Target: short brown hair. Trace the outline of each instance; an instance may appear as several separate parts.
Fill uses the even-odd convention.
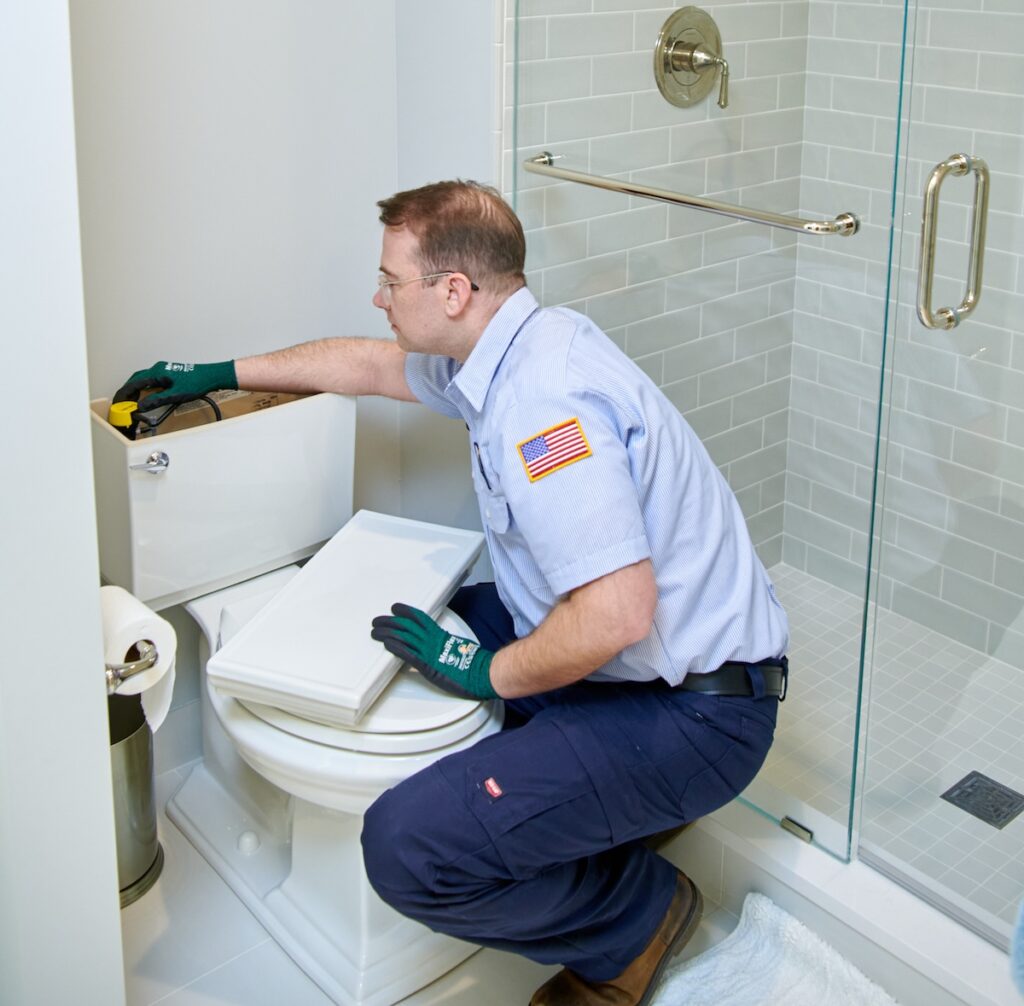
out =
[[[433,183],[419,188],[401,192],[378,202],[381,223],[390,227],[407,227],[419,241],[419,257],[425,272],[460,271],[478,285],[490,287],[498,292],[516,289],[524,284],[525,238],[521,224],[511,208],[494,188],[472,181],[455,180]]]

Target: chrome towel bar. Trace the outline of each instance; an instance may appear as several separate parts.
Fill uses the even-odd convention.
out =
[[[523,162],[523,166],[529,172],[625,194],[695,209],[743,220],[810,234],[851,236],[859,230],[859,220],[853,213],[842,213],[831,221],[807,220],[761,210],[753,210],[701,197],[688,195],[618,179],[607,178],[554,166],[555,154],[544,152]]]

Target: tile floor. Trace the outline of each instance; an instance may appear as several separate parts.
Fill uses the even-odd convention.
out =
[[[165,855],[164,872],[151,890],[121,913],[127,999],[128,1006],[276,1006],[331,1006],[323,992],[280,950],[246,908],[163,813],[163,806],[188,774],[189,767],[164,773],[156,779],[156,795],[160,809],[158,828]],[[555,971],[509,954],[486,949],[431,985],[403,1000],[403,1006],[524,1006],[533,990]],[[683,953],[688,956],[702,951],[732,931],[737,919],[709,902],[700,930]]]
[[[1000,830],[940,798],[943,793],[974,769],[1019,792],[1024,792],[1024,748],[1020,726],[1024,719],[1024,676],[1018,670],[892,612],[880,609],[871,631],[869,696],[866,705],[866,733],[861,841],[911,868],[910,872],[955,904],[975,907],[1009,930],[1024,891],[1024,813]],[[793,680],[778,735],[762,774],[768,781],[845,825],[850,800],[862,611],[862,599],[782,563],[770,571],[791,622]]]

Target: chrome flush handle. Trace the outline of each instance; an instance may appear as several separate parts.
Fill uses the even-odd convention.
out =
[[[163,473],[168,468],[170,460],[168,455],[162,451],[154,451],[147,457],[146,461],[142,463],[129,465],[129,469],[134,470],[140,470],[154,475]]]

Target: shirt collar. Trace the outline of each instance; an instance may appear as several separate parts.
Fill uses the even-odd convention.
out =
[[[509,346],[527,320],[539,306],[537,301],[529,289],[524,286],[506,300],[489,322],[467,359],[452,381],[476,412],[481,411],[495,373]]]

